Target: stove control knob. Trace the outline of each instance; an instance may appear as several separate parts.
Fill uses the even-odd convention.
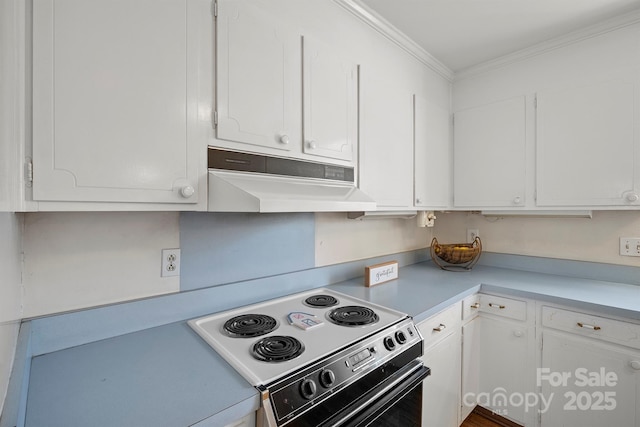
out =
[[[300,393],[302,397],[308,400],[311,400],[316,394],[317,389],[316,384],[312,379],[304,379],[300,385]]]
[[[332,371],[327,369],[323,369],[320,373],[319,377],[320,383],[324,388],[328,388],[332,386],[334,384],[335,380],[335,375]]]
[[[396,341],[401,345],[407,342],[407,340],[406,336],[403,331],[397,331],[395,335]]]
[[[385,337],[383,342],[386,349],[390,351],[393,351],[395,348],[395,343],[392,337]]]

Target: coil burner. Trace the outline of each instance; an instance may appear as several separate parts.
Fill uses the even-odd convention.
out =
[[[281,362],[291,360],[297,357],[304,352],[304,346],[300,341],[293,337],[287,336],[268,336],[260,340],[253,346],[252,353],[253,357],[264,362]]]
[[[346,326],[361,326],[376,323],[379,319],[378,315],[370,308],[361,306],[342,306],[344,307],[339,307],[331,311],[328,315],[329,320],[337,325]]]
[[[336,298],[330,295],[314,295],[304,300],[304,304],[311,307],[329,307],[337,305],[339,302]]]
[[[275,330],[278,326],[276,319],[270,316],[261,314],[243,314],[234,317],[225,322],[223,328],[229,336],[242,338],[249,337],[254,337],[264,335]]]

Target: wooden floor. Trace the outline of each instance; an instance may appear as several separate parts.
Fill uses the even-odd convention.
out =
[[[498,415],[487,409],[480,406],[476,406],[460,427],[524,427],[504,417]]]
[[[465,420],[460,427],[501,427],[501,425],[494,422],[477,413],[471,413]]]

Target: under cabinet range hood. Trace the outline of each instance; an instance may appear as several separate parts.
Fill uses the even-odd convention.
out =
[[[369,211],[377,209],[375,201],[356,187],[354,183],[354,169],[348,167],[218,149],[210,147],[208,151],[208,212],[259,212],[263,213],[284,212],[330,212]]]

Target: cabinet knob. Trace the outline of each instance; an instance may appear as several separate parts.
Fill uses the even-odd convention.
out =
[[[308,148],[312,149],[316,149],[317,147],[316,141],[312,140],[311,140],[307,142],[307,144]]]
[[[522,200],[520,196],[516,196],[513,200],[513,203],[516,205],[518,205],[522,203]]]
[[[193,186],[188,185],[183,187],[180,190],[180,195],[185,198],[189,198],[195,194],[195,190]]]
[[[282,135],[281,135],[279,139],[280,143],[284,144],[285,145],[289,144],[290,140],[288,135],[284,134]]]
[[[631,192],[626,195],[626,200],[631,203],[636,202],[640,199],[640,197],[637,193]]]
[[[525,334],[522,331],[518,330],[517,330],[513,332],[513,335],[516,337],[521,337]]]
[[[415,202],[417,205],[421,204],[422,202],[423,201],[419,198],[417,198]]]
[[[640,370],[640,361],[636,360],[630,362],[630,366],[635,370]]]

